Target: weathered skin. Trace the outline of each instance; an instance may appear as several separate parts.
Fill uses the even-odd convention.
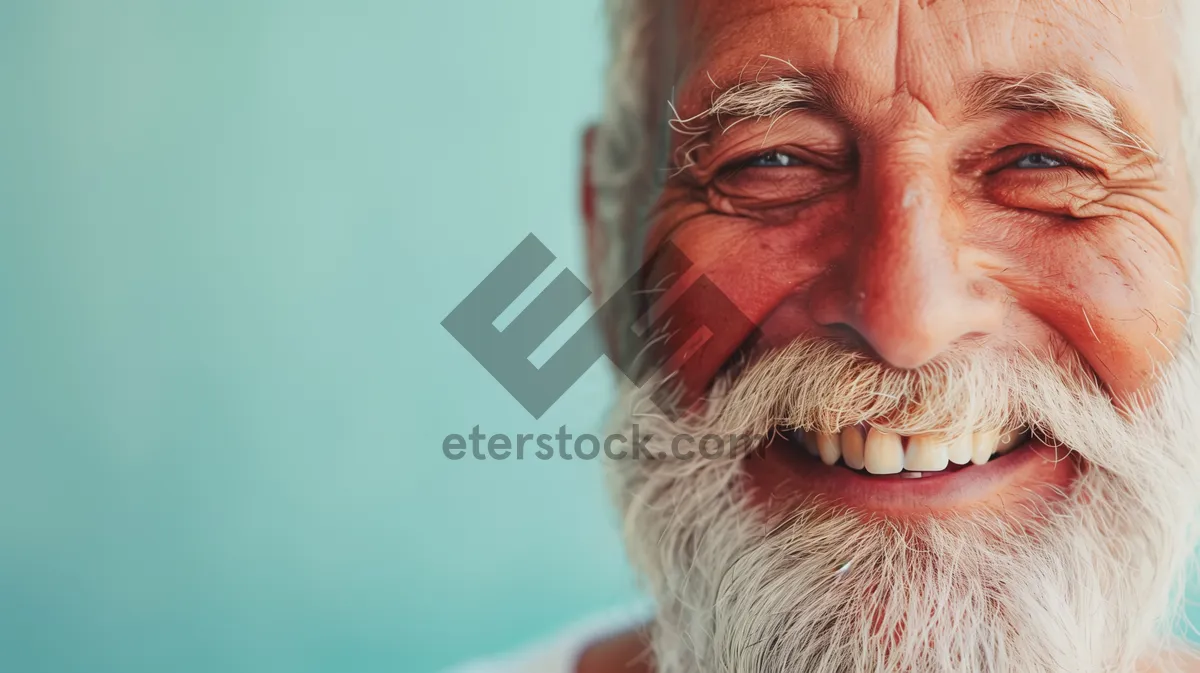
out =
[[[704,110],[712,90],[709,75],[721,85],[788,72],[788,64],[759,58],[764,54],[784,60],[804,72],[828,72],[844,82],[837,120],[797,110],[778,122],[742,123],[712,139],[713,145],[696,154],[697,166],[670,181],[649,238],[674,241],[778,342],[803,333],[858,337],[881,358],[899,367],[915,367],[952,348],[979,341],[991,347],[1020,342],[1032,348],[1060,338],[1082,353],[1118,395],[1141,387],[1177,335],[1184,295],[1189,197],[1178,148],[1179,104],[1175,98],[1169,42],[1158,21],[1122,18],[1101,9],[1098,2],[786,2],[692,2],[682,23],[693,26],[675,103],[684,119]],[[1118,104],[1129,123],[1166,156],[1167,166],[1122,151],[1086,125],[1045,114],[1004,114],[964,120],[956,85],[984,72],[1030,74],[1049,70],[1073,71]],[[832,170],[811,167],[742,173],[735,181],[716,177],[722,167],[774,147],[810,153],[839,166]],[[1068,168],[1040,171],[999,170],[1026,152],[1054,151],[1097,169],[1089,176]]]
[[[777,120],[746,120],[708,137],[689,167],[668,180],[648,231],[647,257],[662,240],[677,244],[764,331],[766,348],[806,335],[850,340],[896,368],[915,368],[955,349],[1012,349],[1080,353],[1119,401],[1147,387],[1179,338],[1187,306],[1191,198],[1180,142],[1181,106],[1175,87],[1171,28],[1157,2],[1132,0],[693,0],[680,3],[675,29],[679,50],[674,102],[681,119],[702,114],[718,87],[800,71],[837,82],[833,111],[794,111]],[[1113,101],[1125,123],[1160,153],[1157,159],[1117,144],[1087,123],[1059,114],[1008,111],[968,116],[962,87],[984,73],[1022,76],[1045,72],[1067,72]],[[799,166],[733,168],[774,149],[802,160]],[[620,655],[588,659],[581,671],[628,670],[629,637]],[[1068,165],[1046,169],[1017,168],[1014,163],[1032,153],[1049,153]],[[721,364],[716,360],[690,384],[705,386]]]

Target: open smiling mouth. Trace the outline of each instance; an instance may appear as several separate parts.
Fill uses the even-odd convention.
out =
[[[1002,432],[998,430],[974,433],[950,439],[930,434],[906,436],[881,431],[864,424],[845,427],[837,434],[785,430],[781,433],[794,447],[802,447],[812,456],[828,466],[838,466],[869,476],[915,479],[952,473],[971,466],[985,465],[994,457],[1003,456],[1027,444],[1031,436],[1027,429],[1021,428]]]
[[[1023,500],[1060,498],[1087,462],[1071,450],[1026,428],[975,433],[956,439],[928,434],[907,436],[882,432],[861,424],[842,428],[836,435],[779,429],[755,459],[743,463],[754,494],[773,508],[789,511],[787,504],[817,496],[868,512],[914,512],[925,515],[933,511],[950,511],[979,506],[1009,507]]]

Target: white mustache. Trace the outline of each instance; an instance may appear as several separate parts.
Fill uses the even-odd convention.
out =
[[[848,426],[863,423],[891,433],[910,435],[934,433],[951,438],[999,428],[1028,428],[1041,442],[1078,452],[1091,463],[1126,475],[1144,472],[1146,460],[1162,461],[1162,457],[1130,450],[1148,433],[1190,425],[1190,418],[1163,418],[1164,410],[1178,414],[1177,405],[1156,404],[1161,397],[1180,396],[1183,388],[1167,377],[1140,398],[1115,403],[1091,369],[1073,350],[1062,348],[1042,356],[1023,350],[1000,352],[983,350],[951,354],[917,370],[897,370],[832,339],[803,339],[768,354],[715,382],[706,406],[668,425],[763,437],[780,427],[835,433]],[[655,407],[635,393],[634,413],[641,423],[665,421]]]

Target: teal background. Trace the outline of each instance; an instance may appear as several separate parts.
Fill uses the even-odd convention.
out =
[[[595,462],[448,462],[440,450],[447,433],[598,429],[610,398],[610,378],[599,364],[537,423],[441,329],[439,322],[526,233],[534,233],[582,277],[576,194],[579,133],[599,108],[604,47],[599,2],[207,0],[203,2],[0,0],[0,671],[19,673],[85,671],[433,671],[465,658],[518,645],[590,612],[636,599]]]

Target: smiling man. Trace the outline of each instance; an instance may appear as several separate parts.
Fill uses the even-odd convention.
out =
[[[1192,549],[1199,471],[1192,406],[1200,399],[1190,328],[1193,213],[1188,140],[1187,8],[1155,0],[618,0],[612,4],[614,51],[605,118],[589,135],[584,201],[594,287],[610,294],[638,269],[650,269],[625,304],[629,317],[647,310],[661,328],[652,343],[670,343],[678,325],[705,325],[716,337],[687,349],[685,364],[655,378],[689,403],[684,414],[666,413],[650,398],[656,383],[624,387],[612,424],[618,432],[637,422],[661,449],[681,433],[772,437],[704,459],[630,459],[609,464],[629,551],[657,607],[648,627],[594,642],[570,665],[585,673],[639,670],[659,673],[901,671],[1136,671],[1196,668],[1172,637],[1179,584]],[[728,320],[708,301],[688,301],[675,290],[703,276],[749,321]],[[611,337],[613,354],[629,359],[628,344]]]

